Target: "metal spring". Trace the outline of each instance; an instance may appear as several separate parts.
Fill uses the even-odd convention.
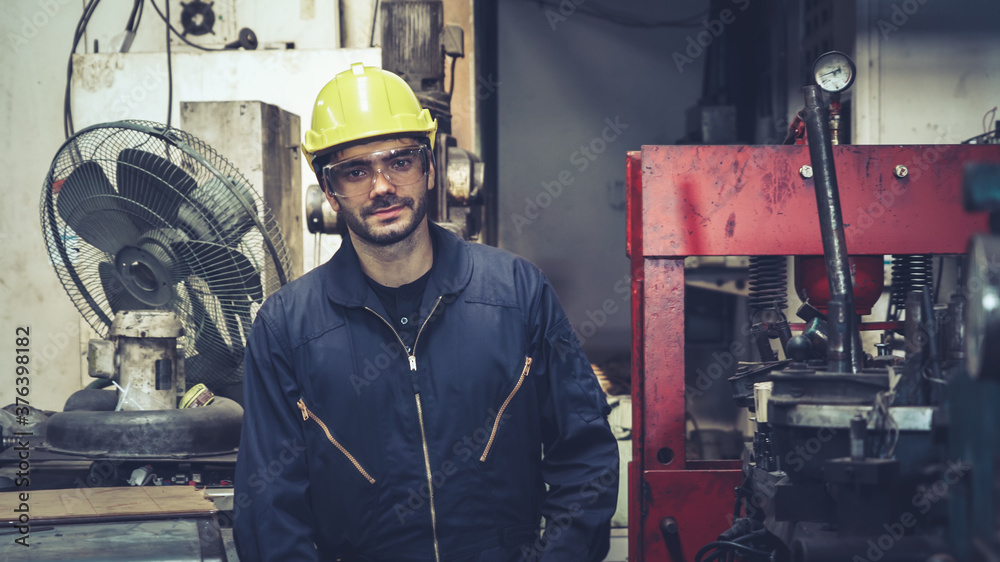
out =
[[[782,311],[787,308],[787,264],[785,256],[750,256],[749,261],[749,288],[748,303],[751,310],[777,310]]]
[[[926,286],[933,288],[933,271],[932,256],[928,254],[916,254],[912,255],[893,255],[891,269],[890,316],[895,317],[905,308],[906,294],[912,291],[919,291]]]

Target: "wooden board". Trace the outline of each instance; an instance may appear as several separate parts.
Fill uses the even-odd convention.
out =
[[[32,522],[44,520],[119,518],[123,516],[147,517],[151,516],[210,515],[218,511],[214,504],[204,496],[204,491],[191,486],[158,486],[154,487],[120,487],[63,489],[0,493],[0,524],[17,524],[19,513],[14,511],[24,503],[28,504],[30,518]],[[22,502],[20,494],[29,494],[26,502]]]

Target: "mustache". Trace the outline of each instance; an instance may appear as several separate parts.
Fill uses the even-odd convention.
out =
[[[412,209],[415,203],[412,197],[401,197],[396,194],[390,193],[379,197],[371,202],[372,203],[361,211],[361,216],[369,216],[383,209],[399,205],[410,207]]]

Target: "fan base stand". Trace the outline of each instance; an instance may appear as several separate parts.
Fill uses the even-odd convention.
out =
[[[133,459],[184,458],[232,453],[237,450],[240,438],[243,410],[235,401],[218,396],[210,404],[203,407],[171,410],[115,411],[92,411],[78,410],[55,413],[46,423],[46,449],[54,452],[91,457],[109,457]],[[68,402],[80,401],[74,394]],[[84,390],[79,392],[108,392],[104,391]]]

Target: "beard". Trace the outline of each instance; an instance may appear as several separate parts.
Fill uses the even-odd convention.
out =
[[[427,190],[417,199],[410,197],[401,197],[394,193],[389,193],[372,201],[366,206],[357,211],[352,211],[342,206],[341,211],[337,216],[342,217],[352,234],[370,244],[380,246],[389,246],[405,240],[415,231],[427,214]],[[410,208],[412,212],[409,219],[400,219],[389,225],[374,224],[364,220],[379,211],[394,206],[402,206]]]

